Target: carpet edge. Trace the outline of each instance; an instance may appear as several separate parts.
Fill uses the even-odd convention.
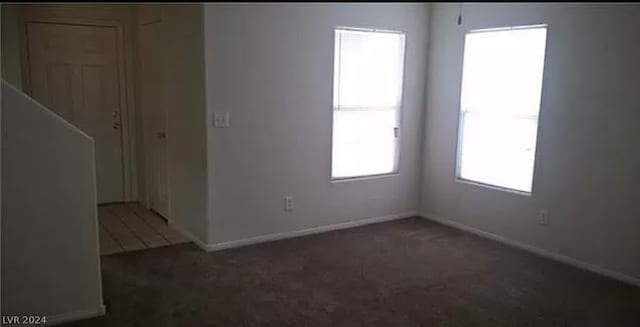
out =
[[[250,245],[298,237],[332,231],[357,227],[372,224],[420,216],[419,212],[415,211],[406,212],[376,217],[353,220],[341,223],[319,226],[286,232],[265,234],[251,237],[211,244],[206,244],[202,242],[189,233],[183,230],[178,226],[173,226],[194,241],[202,250],[209,252],[216,251]]]

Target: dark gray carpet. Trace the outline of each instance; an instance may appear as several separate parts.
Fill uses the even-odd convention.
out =
[[[108,311],[106,316],[74,323],[67,326],[383,326],[640,326],[640,289],[418,218],[411,218],[392,222],[210,253],[203,252],[191,244],[146,250],[102,257],[104,296]]]

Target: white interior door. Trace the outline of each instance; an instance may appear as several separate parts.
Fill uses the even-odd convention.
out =
[[[151,209],[168,219],[168,192],[167,169],[167,111],[161,100],[161,73],[159,41],[159,29],[161,22],[155,21],[140,26],[140,76],[141,100],[144,124],[148,174],[149,198]]]
[[[117,30],[113,27],[48,23],[27,23],[27,38],[31,96],[94,138],[95,152],[98,202],[103,203],[124,201],[124,188],[121,116],[121,102],[118,72],[118,53]]]

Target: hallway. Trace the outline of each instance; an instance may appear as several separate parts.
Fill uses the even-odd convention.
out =
[[[101,255],[105,255],[184,243],[188,242],[188,239],[179,232],[168,226],[167,222],[159,215],[145,208],[140,204],[136,202],[124,203],[100,205],[98,208],[99,222],[100,251]]]

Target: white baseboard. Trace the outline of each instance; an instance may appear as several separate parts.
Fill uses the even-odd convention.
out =
[[[326,232],[356,227],[376,223],[378,223],[406,218],[419,216],[418,212],[407,212],[403,213],[389,215],[350,221],[342,223],[321,226],[295,231],[269,234],[212,244],[205,244],[188,232],[183,230],[178,226],[174,226],[194,241],[199,247],[208,252],[267,242]]]
[[[357,220],[341,223],[316,227],[300,230],[288,232],[268,234],[254,237],[207,245],[208,251],[213,251],[249,245],[284,239],[308,235],[331,231],[356,227],[375,223],[379,223],[389,221],[411,217],[418,216],[420,215],[416,212],[407,212],[396,214],[376,217]]]
[[[106,314],[106,308],[104,303],[97,308],[93,309],[80,310],[67,313],[50,316],[47,316],[47,321],[46,325],[55,325],[91,318],[98,317]]]
[[[577,268],[589,271],[607,277],[629,284],[640,287],[640,279],[635,277],[630,276],[586,262],[564,255],[556,253],[495,234],[488,232],[457,222],[432,215],[423,213],[420,216],[425,219],[429,220],[458,229],[486,238],[544,257],[553,260],[570,265]]]

